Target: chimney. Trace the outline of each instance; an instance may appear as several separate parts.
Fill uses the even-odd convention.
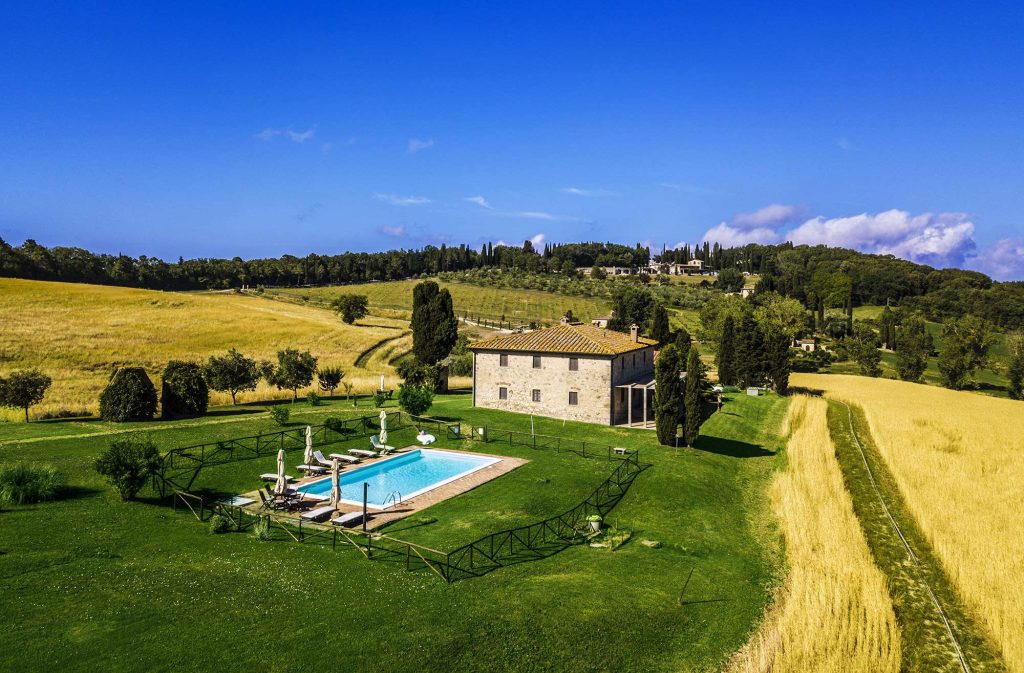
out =
[[[562,316],[560,320],[560,324],[564,325],[569,324],[573,324],[574,320],[571,310],[569,310]]]
[[[639,327],[635,324],[630,325],[630,337],[633,342],[638,342],[639,338]]]

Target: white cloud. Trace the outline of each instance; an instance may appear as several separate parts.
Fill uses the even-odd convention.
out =
[[[567,187],[560,190],[560,191],[567,194],[586,197],[599,197],[618,196],[618,193],[614,191],[603,189],[587,189],[575,187]]]
[[[312,138],[315,134],[315,127],[300,133],[296,132],[289,128],[285,132],[288,138],[294,142],[301,144]]]
[[[403,206],[422,205],[432,203],[430,198],[418,196],[403,196],[395,194],[385,193],[374,193],[373,197],[378,200],[397,206]]]
[[[527,219],[535,219],[553,221],[559,219],[558,216],[542,211],[518,211],[510,214],[511,216],[524,218]]]
[[[314,127],[300,133],[289,129],[282,129],[266,128],[252,136],[256,139],[267,142],[271,141],[278,136],[283,135],[287,137],[294,142],[301,144],[314,137],[317,128]]]
[[[997,273],[1008,273],[1016,266],[1013,243],[998,244],[991,251],[975,256],[974,225],[965,213],[947,212],[935,214],[927,213],[914,216],[905,211],[895,209],[875,214],[863,213],[857,215],[831,218],[814,217],[789,228],[803,213],[803,206],[772,204],[752,213],[741,213],[728,222],[723,221],[706,232],[701,240],[733,247],[753,243],[767,244],[785,241],[810,245],[822,244],[853,249],[874,254],[888,254],[937,267],[963,266],[969,258],[977,260],[978,265],[988,264]]]
[[[472,203],[486,209],[494,209],[487,201],[484,196],[474,196],[472,197],[466,197],[464,200],[470,203]]]
[[[707,231],[701,241],[716,242],[725,247],[742,246],[752,243],[767,244],[779,242],[779,234],[775,229],[766,227],[752,227],[742,228],[726,222],[722,222]],[[680,247],[686,243],[681,243],[676,246]]]
[[[965,213],[925,213],[914,217],[905,211],[894,209],[873,215],[865,213],[852,216],[826,219],[821,216],[808,220],[788,233],[786,238],[796,244],[824,244],[855,249],[878,254],[889,254],[938,267],[961,266],[976,247],[973,238],[974,226]]]
[[[270,128],[266,128],[252,136],[256,139],[263,141],[269,141],[281,133],[281,131],[274,129]]]
[[[679,191],[683,189],[681,185],[673,183],[666,182],[658,183],[658,186],[675,191]]]
[[[768,228],[775,228],[781,225],[797,222],[806,212],[806,207],[799,205],[786,205],[777,203],[763,207],[752,213],[740,213],[734,216],[731,224],[736,228],[746,230],[752,230]]]
[[[433,139],[422,140],[414,138],[408,140],[407,148],[409,153],[416,153],[434,146],[435,142]]]
[[[534,247],[536,248],[540,246],[544,243],[546,237],[544,233],[538,233],[529,239]]]
[[[1024,239],[1016,238],[1000,240],[974,257],[968,260],[966,266],[984,272],[998,280],[1019,280],[1024,279]]]
[[[403,237],[406,233],[406,229],[405,225],[387,226],[389,225],[381,225],[378,230],[385,235],[392,237]]]

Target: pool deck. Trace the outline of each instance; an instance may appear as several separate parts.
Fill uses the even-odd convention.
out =
[[[364,458],[360,463],[343,466],[342,473],[372,464],[383,459],[414,450],[424,448],[457,454],[499,459],[499,461],[431,490],[404,501],[400,504],[384,510],[368,509],[367,529],[372,530],[414,514],[442,501],[464,493],[507,473],[528,462],[526,459],[474,452],[412,445],[397,450],[385,456],[374,458]],[[303,512],[328,504],[322,500],[305,499],[300,508],[290,512],[290,516],[298,516]],[[361,511],[361,506],[342,503],[333,515],[323,522],[329,526],[330,519],[345,513]],[[322,479],[324,475],[300,478],[288,485],[294,488]],[[243,495],[259,501],[258,493],[254,490]],[[257,503],[245,508],[255,512],[261,508]],[[284,513],[289,511],[281,509],[274,512]],[[352,528],[362,528],[360,524]]]

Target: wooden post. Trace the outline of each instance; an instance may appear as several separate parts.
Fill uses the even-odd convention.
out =
[[[364,532],[368,531],[367,530],[367,509],[368,487],[368,482],[363,482],[363,506],[362,511],[363,515],[362,520],[362,527]]]

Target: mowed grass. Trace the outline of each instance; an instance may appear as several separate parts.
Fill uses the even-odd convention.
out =
[[[799,395],[790,404],[788,419],[791,433],[786,448],[788,463],[772,485],[772,501],[784,533],[789,574],[760,631],[729,665],[730,673],[790,672],[881,673],[900,671],[901,638],[883,574],[875,565],[857,519],[836,458],[826,422],[827,402]]]
[[[555,324],[568,309],[582,321],[608,314],[611,304],[604,299],[560,295],[536,290],[485,287],[468,284],[437,281],[441,287],[450,291],[456,313],[461,319],[464,315],[485,317],[489,320],[499,320],[503,315],[505,320],[528,323],[534,321],[543,324]],[[272,296],[278,296],[301,302],[305,298],[312,303],[328,303],[339,294],[360,294],[368,296],[371,312],[388,311],[406,318],[411,314],[413,288],[420,280],[356,284],[332,287],[270,289],[265,292]]]
[[[159,389],[161,371],[170,359],[200,361],[233,347],[253,358],[273,361],[278,350],[289,347],[312,351],[322,365],[339,365],[359,391],[377,387],[382,372],[390,388],[399,382],[383,353],[372,353],[360,367],[355,366],[356,357],[379,343],[408,331],[408,321],[380,316],[369,316],[353,326],[343,324],[336,314],[315,306],[299,306],[231,293],[174,293],[93,285],[0,279],[0,373],[35,366],[54,379],[43,403],[31,409],[35,415],[64,409],[96,411],[99,395],[115,366],[144,366]],[[278,391],[263,383],[255,393],[241,393],[239,400],[290,397],[290,391]],[[387,342],[381,351],[412,345],[410,338]],[[211,404],[230,403],[228,394],[212,393]],[[17,419],[18,413],[12,412],[4,418]]]
[[[989,629],[1009,671],[1024,672],[1024,595],[1019,586],[1024,573],[1024,499],[1020,485],[1024,482],[1024,455],[1021,430],[1024,425],[1024,403],[902,382],[849,376],[798,374],[792,377],[792,384],[822,391],[829,397],[861,407],[871,435],[908,508],[973,617]]]
[[[43,459],[67,473],[73,491],[57,502],[11,508],[0,514],[0,589],[6,599],[0,619],[5,645],[0,651],[0,670],[133,671],[285,670],[408,671],[714,671],[744,642],[762,613],[780,572],[781,542],[771,520],[766,490],[776,466],[786,398],[737,396],[705,424],[699,450],[657,447],[653,433],[537,419],[537,430],[638,449],[649,464],[607,520],[612,525],[633,530],[633,539],[615,552],[578,545],[546,559],[500,569],[485,576],[448,585],[429,572],[406,572],[401,564],[366,561],[356,550],[334,551],[324,545],[258,541],[248,534],[212,535],[190,515],[150,502],[122,503],[91,469],[92,459],[115,435],[68,437],[61,423],[19,424],[18,429],[38,434],[22,443],[0,441],[0,462]],[[530,464],[418,515],[429,522],[395,534],[441,545],[455,544],[518,520],[557,513],[567,503],[584,496],[604,478],[608,463],[493,443],[472,448],[498,454],[521,452]],[[130,430],[166,448],[274,429],[263,413],[238,422],[216,417],[188,423],[133,425]],[[530,417],[471,409],[469,395],[439,396],[431,414],[497,427],[528,431]],[[333,400],[324,408],[294,407],[295,423],[321,420],[323,411],[341,415],[367,412]],[[221,484],[248,470],[247,489],[266,465],[251,460]],[[641,539],[659,542],[658,549],[640,544]]]

